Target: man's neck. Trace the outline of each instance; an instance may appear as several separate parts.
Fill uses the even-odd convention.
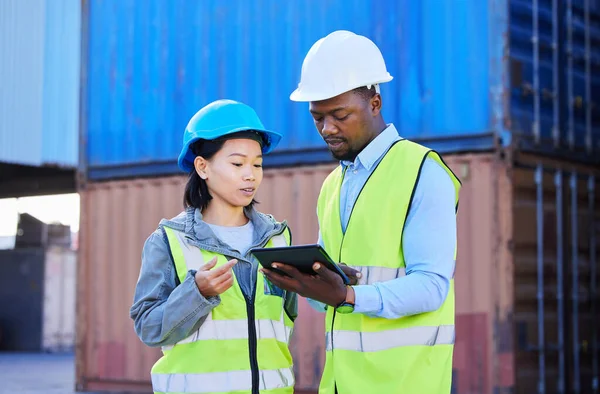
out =
[[[365,148],[370,144],[388,127],[385,123],[381,117],[379,122],[378,123],[378,127],[375,129],[380,131],[378,131],[374,132],[371,137],[367,142],[360,150],[355,157],[351,160],[348,161],[353,163],[356,159]]]

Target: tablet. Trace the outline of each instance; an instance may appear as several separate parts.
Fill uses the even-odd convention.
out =
[[[315,262],[319,262],[329,269],[341,276],[345,284],[349,284],[349,279],[340,268],[330,257],[320,245],[316,244],[304,245],[282,247],[260,248],[253,249],[249,252],[256,257],[259,262],[263,267],[274,271],[283,275],[287,275],[281,271],[271,267],[272,262],[278,262],[294,266],[300,271],[307,274],[316,274],[312,267]]]

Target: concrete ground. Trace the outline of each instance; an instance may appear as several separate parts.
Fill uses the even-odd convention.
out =
[[[0,352],[0,394],[75,394],[75,378],[74,355],[70,354],[4,353]],[[316,391],[306,391],[296,390],[294,394],[316,394]],[[87,392],[86,394],[103,394]]]
[[[43,354],[21,353],[0,353],[0,394],[12,394],[16,393],[23,394],[75,394],[74,361],[74,356],[71,354]]]

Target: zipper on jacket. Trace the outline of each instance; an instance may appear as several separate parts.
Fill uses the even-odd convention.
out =
[[[252,378],[252,394],[259,394],[259,384],[260,380],[259,375],[259,369],[257,355],[257,342],[256,321],[254,300],[256,299],[256,293],[258,278],[258,271],[257,271],[252,273],[252,274],[256,273],[256,277],[254,281],[253,292],[251,296],[244,296],[246,302],[248,321],[249,347],[249,354]],[[262,240],[259,244],[262,247],[274,236],[282,234],[286,230],[285,226],[281,232],[270,234]]]
[[[253,302],[256,294],[256,284],[255,282],[252,298],[245,296],[247,309],[248,321],[249,345],[249,351],[252,380],[252,394],[259,394],[259,370],[257,356],[257,337],[255,319],[255,306]]]

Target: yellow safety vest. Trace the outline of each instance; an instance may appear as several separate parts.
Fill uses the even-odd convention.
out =
[[[292,358],[288,346],[294,324],[284,311],[284,297],[265,291],[268,284],[261,273],[257,273],[254,303],[245,298],[235,277],[232,287],[220,295],[220,304],[212,310],[198,330],[174,345],[163,347],[163,356],[152,368],[152,383],[155,394],[171,394],[194,393],[220,394],[229,393],[243,394],[248,393],[293,394],[294,379]],[[216,256],[218,260],[217,267],[229,261],[225,256],[198,248],[189,244],[184,233],[165,227],[178,277],[182,283],[190,269],[196,270]],[[290,243],[289,229],[282,234],[272,237],[265,247],[286,246]]]
[[[336,313],[332,307],[328,308],[326,318],[326,361],[319,394],[333,394],[336,386],[340,394],[384,393],[389,394],[437,394],[450,392],[454,338],[454,280],[452,279],[448,295],[441,308],[435,311],[396,319],[372,318],[359,313],[345,314]],[[400,140],[391,147],[365,184],[354,206],[345,234],[342,231],[340,215],[340,191],[344,174],[341,167],[336,168],[324,182],[318,201],[318,217],[325,248],[332,257],[361,271],[363,275],[359,284],[370,284],[391,280],[405,275],[405,264],[402,245],[403,229],[423,163],[427,157],[434,159],[449,173],[455,185],[457,203],[461,183],[436,152],[407,140]]]

